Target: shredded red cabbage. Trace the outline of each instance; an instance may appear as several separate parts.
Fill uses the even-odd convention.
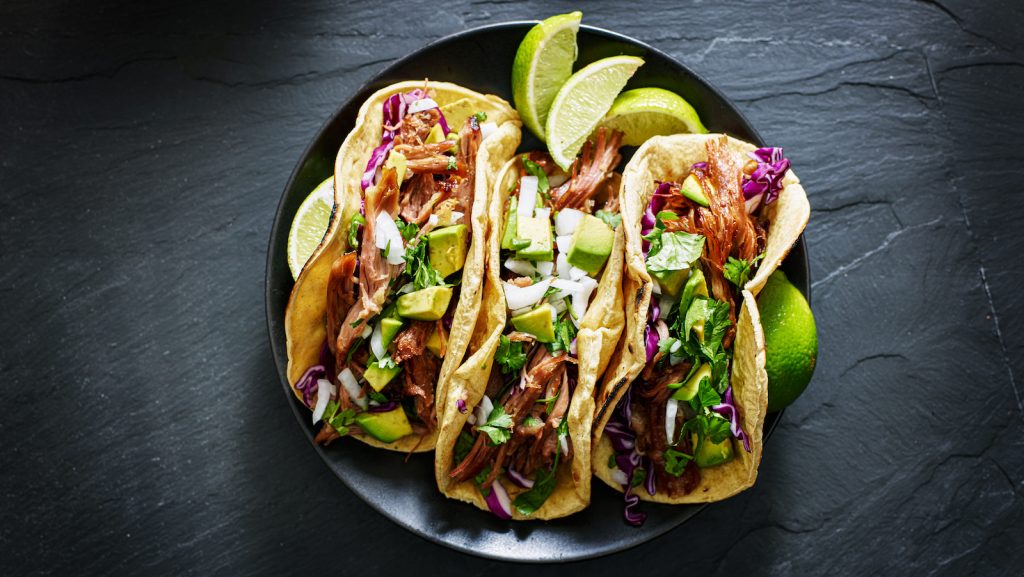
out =
[[[646,475],[645,480],[645,488],[648,494],[652,496],[656,495],[656,488],[654,467],[653,462],[649,457],[645,456],[642,460]]]
[[[327,375],[336,375],[335,358],[330,349],[327,338],[323,342],[319,357],[319,364],[323,366]]]
[[[659,182],[658,188],[654,192],[650,201],[643,215],[641,223],[641,234],[645,236],[655,227],[656,221],[656,215],[665,206],[667,199],[670,195],[672,183],[668,182]],[[645,259],[650,248],[649,240],[642,240],[642,248]]]
[[[782,181],[790,166],[790,160],[784,157],[782,148],[774,147],[759,148],[748,155],[758,163],[757,167],[749,177],[744,177],[742,187],[744,198],[748,200],[760,195],[764,195],[764,204],[769,204],[775,201],[783,187]]]
[[[302,375],[294,387],[303,393],[303,401],[309,408],[313,408],[315,404],[318,387],[318,380],[326,377],[327,372],[323,365],[313,365]]]
[[[642,525],[646,519],[646,514],[638,510],[639,504],[639,497],[632,492],[631,482],[637,467],[641,465],[642,459],[635,447],[636,437],[629,424],[631,419],[631,388],[629,388],[621,399],[604,430],[604,434],[608,437],[616,453],[615,459],[616,465],[625,475],[627,482],[623,486],[625,506],[624,511],[624,518],[627,523],[636,526]],[[654,487],[650,465],[648,461],[647,468],[648,477],[645,484],[649,493],[653,495]]]
[[[650,363],[653,359],[658,350],[658,346],[660,341],[660,337],[657,331],[649,324],[645,328],[645,339],[646,357],[647,363]]]
[[[407,93],[397,93],[389,97],[383,104],[383,133],[380,145],[372,151],[371,156],[361,180],[361,189],[365,191],[369,187],[377,182],[380,176],[380,172],[388,154],[394,145],[394,139],[397,134],[401,122],[404,118],[409,105],[428,96],[423,89],[415,89]],[[447,124],[442,114],[440,120],[442,128],[447,135]]]
[[[500,518],[508,520],[512,518],[511,509],[511,500],[507,492],[497,479],[491,484],[491,489],[485,497],[485,500],[491,512]]]
[[[457,407],[460,413],[465,414],[466,414],[468,410],[464,399],[458,399],[457,402]]]
[[[737,439],[743,442],[744,448],[748,453],[751,451],[749,439],[742,429],[739,424],[739,416],[733,400],[732,386],[726,390],[722,403],[711,407],[710,410],[719,414],[730,420],[730,427],[732,435]]]
[[[534,481],[524,476],[514,469],[508,468],[506,471],[507,476],[519,487],[529,489],[533,487],[535,483]]]

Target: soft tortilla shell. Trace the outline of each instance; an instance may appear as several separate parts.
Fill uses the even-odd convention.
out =
[[[423,81],[409,81],[391,85],[373,94],[361,107],[354,127],[340,147],[335,164],[335,201],[334,214],[324,239],[309,260],[293,287],[285,317],[288,358],[288,378],[297,397],[302,394],[293,387],[307,368],[317,363],[326,334],[326,289],[331,266],[335,258],[346,251],[348,223],[358,211],[362,193],[360,181],[370,155],[382,138],[382,105],[393,94],[423,87]],[[450,128],[457,130],[468,114],[465,110],[486,112],[488,120],[498,124],[498,130],[483,141],[477,159],[474,203],[470,217],[473,223],[472,241],[464,270],[460,297],[435,395],[436,400],[441,400],[446,377],[462,359],[470,331],[460,326],[472,326],[478,313],[489,194],[498,171],[519,144],[521,124],[517,115],[507,102],[493,95],[483,95],[451,83],[430,82],[429,87],[434,93],[433,98],[449,116]],[[403,452],[433,450],[437,431],[426,439],[412,434],[393,443],[385,443],[365,435],[351,435],[372,446]]]
[[[582,320],[577,336],[578,380],[568,411],[569,436],[573,449],[572,467],[559,466],[556,488],[542,506],[529,517],[512,510],[513,519],[551,519],[566,516],[583,509],[589,504],[591,485],[591,432],[595,405],[593,397],[596,381],[607,366],[622,332],[624,317],[621,287],[624,238],[622,225],[616,230],[615,244],[603,271],[593,300]],[[435,459],[435,473],[439,488],[448,497],[471,503],[484,510],[489,508],[473,481],[454,483],[448,476],[453,466],[455,444],[471,411],[463,415],[455,408],[460,399],[469,407],[475,407],[483,396],[499,341],[507,320],[506,306],[500,276],[500,243],[505,221],[505,203],[518,177],[518,160],[512,159],[504,166],[492,196],[484,286],[483,306],[470,345],[471,356],[455,372],[448,386],[444,412],[445,418],[440,428]],[[521,490],[507,482],[505,486],[513,500]]]

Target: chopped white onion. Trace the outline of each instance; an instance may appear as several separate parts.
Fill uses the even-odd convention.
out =
[[[552,309],[558,313],[564,312],[568,307],[564,300],[565,299],[557,299],[549,303],[554,308]]]
[[[386,259],[389,264],[396,265],[404,263],[405,246],[400,232],[395,223],[386,212],[381,212],[376,217],[374,230],[376,247],[382,250],[388,247],[388,253]]]
[[[571,265],[567,262],[567,257],[565,253],[559,252],[556,259],[558,277],[567,280],[571,279],[570,273]]]
[[[556,245],[559,252],[567,255],[571,247],[572,235],[561,235],[556,237]]]
[[[629,485],[629,480],[626,475],[624,471],[623,471],[617,467],[613,469],[610,476],[614,482],[620,485],[625,486]]]
[[[551,314],[552,322],[553,324],[557,323],[559,311],[558,311],[553,307],[549,310],[551,310]]]
[[[560,236],[572,235],[585,215],[582,211],[570,208],[566,208],[559,211],[556,216],[555,223],[556,234]]]
[[[526,287],[519,287],[507,282],[503,283],[507,306],[511,310],[519,309],[531,306],[539,302],[543,297],[552,281],[548,279]]]
[[[414,292],[414,284],[410,282],[403,285],[396,291],[400,294],[406,294]]]
[[[438,216],[435,214],[431,214],[428,218],[427,225],[431,227],[431,228],[436,226],[438,224],[439,220]]]
[[[327,379],[318,379],[317,383],[318,385],[316,402],[312,418],[314,425],[321,420],[326,410],[326,408],[334,391],[333,385]]]
[[[543,276],[546,277],[551,277],[554,267],[554,263],[551,261],[541,261],[536,264],[537,271]]]
[[[747,214],[752,214],[759,206],[764,195],[763,193],[745,201],[745,207]]]
[[[679,350],[682,346],[682,341],[678,340],[674,341],[670,348],[670,353],[675,353],[679,351]]]
[[[656,278],[652,277],[651,279],[652,285],[652,293],[656,295],[662,295],[662,290],[660,284]]]
[[[440,107],[437,102],[429,98],[425,98],[420,100],[419,100],[412,103],[408,106],[407,113],[410,114],[416,113]]]
[[[528,261],[510,258],[505,261],[504,265],[506,269],[522,276],[532,277],[538,272],[537,268]]]
[[[589,278],[587,271],[576,267],[572,266],[569,271],[569,276],[571,280],[575,281],[579,281],[583,278]]]
[[[477,423],[482,424],[486,423],[490,414],[493,410],[494,406],[490,398],[486,395],[484,395],[474,411]]]
[[[669,359],[672,366],[675,366],[680,364],[686,360],[685,356],[670,355]]]
[[[498,128],[496,122],[484,122],[480,127],[481,134],[483,139],[485,139],[496,132]]]
[[[582,320],[586,314],[591,296],[598,285],[597,281],[589,277],[585,276],[578,281],[582,288],[579,292],[573,294],[572,301],[573,310],[576,314],[576,318],[573,319],[574,324],[579,327]]]
[[[581,283],[569,280],[561,279],[556,279],[551,282],[551,286],[559,290],[552,296],[556,299],[561,299],[575,295],[583,290],[583,286]]]
[[[361,408],[365,410],[368,406],[368,401],[367,396],[363,395],[357,380],[352,372],[349,368],[345,368],[339,373],[338,377],[339,381],[348,394],[349,398]]]
[[[475,412],[470,414],[467,418],[467,422],[471,425],[475,425],[476,423],[476,417]]]
[[[463,212],[457,211],[451,211],[451,223],[454,224],[459,222],[465,216]]]
[[[524,307],[519,309],[511,310],[511,316],[518,316],[527,313],[531,311],[533,307],[527,306],[529,307]]]
[[[537,199],[538,181],[537,177],[531,176],[523,176],[520,181],[520,190],[517,208],[517,216],[523,218],[533,217]]]
[[[536,218],[542,219],[550,221],[551,209],[547,207],[539,207],[534,209],[534,213]]]
[[[387,355],[387,351],[382,342],[382,333],[381,324],[377,323],[373,328],[370,340],[370,347],[377,360],[383,359]]]
[[[673,445],[674,441],[676,425],[676,418],[678,411],[678,400],[669,399],[666,406],[665,423],[665,428],[668,445]]]
[[[672,296],[665,294],[659,298],[660,316],[663,317],[667,317],[670,312],[675,300]]]
[[[665,340],[669,338],[669,333],[667,325],[663,318],[659,318],[659,319],[655,324],[656,329],[658,333],[660,340]]]
[[[563,456],[567,456],[569,451],[568,448],[567,435],[560,435],[559,440],[561,451]]]

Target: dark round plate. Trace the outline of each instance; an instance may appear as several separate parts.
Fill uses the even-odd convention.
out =
[[[632,547],[665,533],[697,514],[704,506],[672,506],[643,504],[649,518],[639,529],[622,521],[622,495],[595,480],[591,505],[584,511],[564,519],[547,522],[506,522],[466,504],[446,499],[438,492],[433,477],[432,454],[417,454],[404,463],[406,455],[376,450],[356,441],[341,440],[327,450],[312,443],[314,432],[307,409],[294,398],[286,378],[284,311],[293,284],[286,259],[286,239],[293,215],[308,192],[332,173],[336,152],[353,123],[359,107],[372,92],[397,81],[425,78],[448,81],[485,93],[495,93],[511,102],[510,69],[518,44],[534,22],[511,22],[473,29],[441,39],[394,63],[350,97],[319,131],[298,162],[280,201],[270,238],[266,278],[266,302],[270,340],[283,389],[300,425],[319,455],[345,485],[382,514],[420,536],[461,551],[490,558],[528,562],[565,561],[599,556]],[[715,88],[671,57],[637,40],[598,28],[582,26],[578,34],[579,56],[576,68],[601,58],[621,54],[641,55],[646,61],[626,87],[659,86],[680,94],[695,107],[708,129],[760,144],[762,139],[735,107]],[[807,256],[802,237],[782,267],[792,282],[809,297],[810,287]],[[524,127],[522,151],[542,147]],[[769,415],[765,428],[769,434],[781,415]]]

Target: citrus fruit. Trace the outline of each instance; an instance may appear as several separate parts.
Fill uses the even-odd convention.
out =
[[[297,278],[302,269],[322,240],[328,228],[334,204],[334,177],[332,176],[318,185],[300,205],[290,227],[287,244],[287,257],[289,266],[293,279]]]
[[[543,141],[545,140],[545,124],[550,106],[558,91],[572,73],[572,68],[577,56],[576,38],[582,15],[580,11],[553,16],[532,27],[517,49],[512,68],[512,87],[515,106],[527,127]]]
[[[600,125],[623,132],[623,144],[631,146],[639,146],[653,136],[683,133],[708,133],[693,107],[679,95],[664,89],[651,87],[629,90],[622,93],[616,98]]]
[[[776,271],[771,276],[757,298],[757,302],[765,337],[766,355],[766,369],[768,376],[768,412],[775,412],[789,405],[805,390],[814,372],[818,352],[816,327],[812,311],[802,293],[792,284],[781,271]]]

